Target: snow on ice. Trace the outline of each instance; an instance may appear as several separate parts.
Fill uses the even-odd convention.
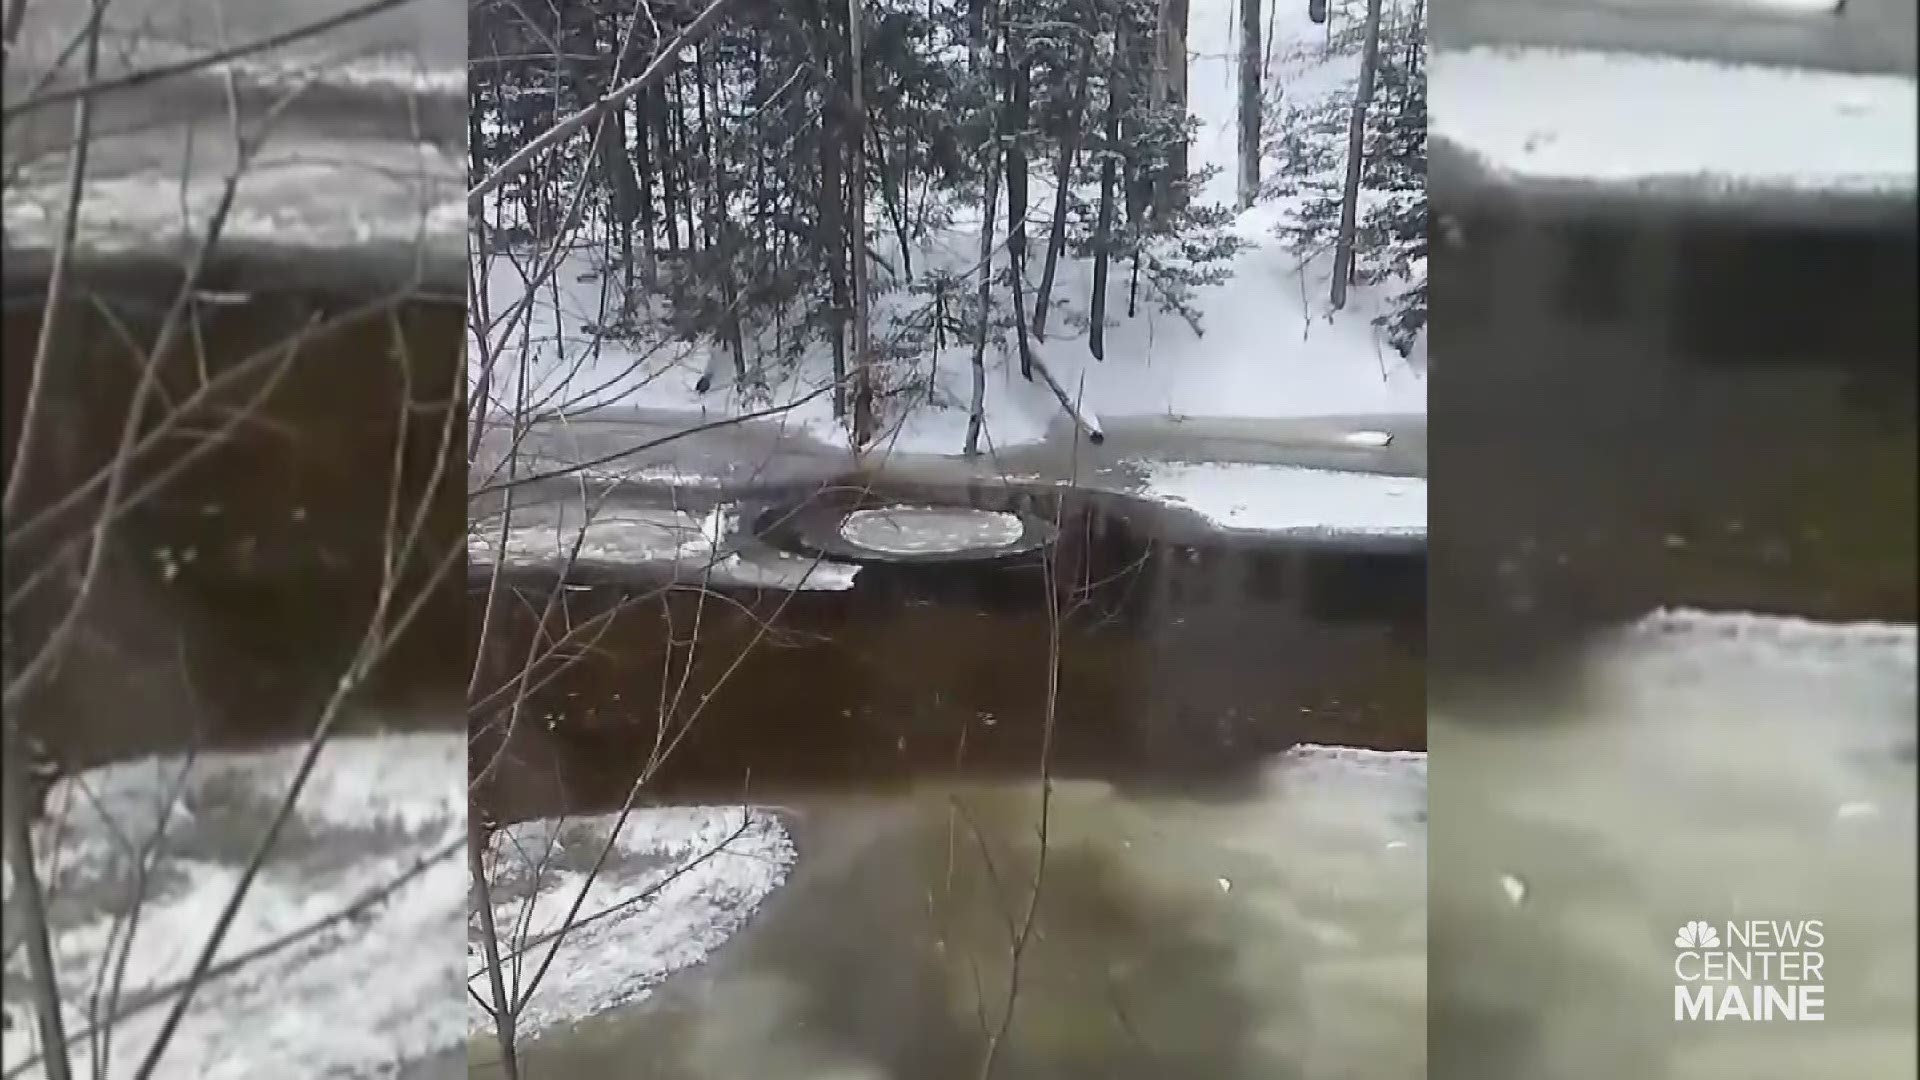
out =
[[[1248,531],[1424,535],[1426,528],[1426,484],[1424,479],[1251,463],[1146,463],[1148,493],[1196,512],[1222,528]]]
[[[519,1029],[525,1035],[639,1000],[670,973],[698,963],[744,923],[758,905],[784,881],[795,856],[792,842],[777,816],[751,808],[674,807],[634,810],[622,824],[618,814],[529,822],[496,832],[489,850],[489,879],[504,952],[518,955],[508,974],[508,993],[522,995],[559,941],[549,976],[534,987]],[[468,974],[472,992],[487,1000],[491,991],[477,934],[468,945]],[[469,997],[468,1030],[476,1035],[491,1031],[491,1018]],[[590,882],[589,875],[605,850],[608,855]],[[555,935],[575,912],[572,930]]]
[[[1528,178],[1625,183],[1677,181],[1793,191],[1912,192],[1916,173],[1916,83],[1912,76],[1859,75],[1611,53],[1483,47],[1433,51],[1428,69],[1432,132],[1507,174]]]
[[[466,739],[450,734],[338,739],[326,746],[274,852],[259,874],[216,958],[221,962],[268,950],[203,984],[154,1075],[183,1080],[238,1080],[280,1074],[297,1061],[305,1074],[379,1075],[457,1044],[464,1033],[459,946],[465,890]],[[123,1018],[100,1043],[118,1075],[140,1063],[288,785],[305,747],[269,751],[147,759],[97,768],[62,781],[48,797],[50,821],[36,826],[56,929],[53,942],[76,1075],[92,1075],[95,1049],[87,1003],[124,948]],[[7,956],[5,1069],[36,1077],[37,1038],[24,995],[24,950]],[[155,852],[140,890],[135,853],[151,842]],[[350,919],[337,914],[377,895]]]

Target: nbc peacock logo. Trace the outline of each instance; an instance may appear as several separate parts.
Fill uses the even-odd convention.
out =
[[[1681,950],[1703,950],[1720,948],[1721,942],[1717,929],[1711,924],[1703,920],[1693,920],[1681,925],[1674,938],[1674,948]]]

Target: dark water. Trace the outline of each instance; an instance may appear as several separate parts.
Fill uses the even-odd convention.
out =
[[[1494,679],[1575,644],[1589,632],[1671,604],[1835,619],[1915,619],[1916,329],[1911,313],[1917,250],[1913,218],[1838,226],[1580,205],[1468,190],[1440,176],[1435,180],[1437,234],[1450,239],[1436,261],[1434,352],[1451,359],[1435,383],[1431,449],[1438,482],[1429,509],[1437,568],[1433,583],[1437,687],[1483,672]]]
[[[1041,555],[997,565],[866,565],[847,592],[672,591],[636,574],[562,592],[546,628],[583,627],[592,644],[548,665],[502,748],[499,713],[476,713],[475,763],[497,761],[475,798],[500,820],[600,812],[617,805],[654,760],[661,716],[683,737],[645,777],[640,801],[754,802],[775,807],[798,852],[789,876],[709,961],[669,977],[644,1001],[551,1028],[522,1046],[531,1074],[693,1080],[754,1076],[967,1080],[987,1066],[1002,1080],[1089,1078],[1417,1077],[1424,1073],[1424,778],[1416,765],[1289,767],[1282,753],[1302,742],[1381,748],[1423,748],[1425,559],[1421,544],[1196,541],[1125,498],[987,488],[885,491],[876,497],[1022,510],[1058,528]],[[524,663],[554,582],[520,571],[504,580],[483,654],[489,687]],[[844,508],[852,481],[825,492],[767,492],[747,518],[796,523]],[[1031,904],[1037,929],[1013,985],[1007,926]],[[1058,671],[1045,812],[1039,779],[1056,642]],[[467,1058],[474,1075],[499,1075],[498,1049],[476,1037]],[[469,598],[476,613],[487,601],[483,576]]]
[[[424,505],[416,549],[398,564],[396,596],[411,602],[463,541],[465,527],[458,411],[451,446],[441,452],[449,405],[459,403],[462,312],[455,306],[303,293],[197,307],[165,357],[139,433],[168,432],[130,467],[127,490],[144,492],[111,529],[102,568],[68,651],[22,708],[22,720],[71,767],[191,746],[230,746],[302,737],[356,650],[377,604],[387,551],[389,501],[404,509],[403,524]],[[7,531],[8,637],[18,663],[37,649],[78,596],[76,542],[92,528],[98,495],[54,509],[111,461],[148,351],[159,331],[171,292],[90,294],[82,286],[60,321],[32,454]],[[463,620],[458,562],[419,606],[418,615],[370,674],[349,725],[450,726],[458,720],[466,663],[446,647]],[[5,320],[7,462],[16,453],[42,312],[39,295],[9,296]]]
[[[1057,631],[1058,668],[1052,754],[1056,776],[1229,796],[1267,757],[1301,741],[1399,750],[1423,748],[1425,556],[1421,546],[1290,542],[1162,542],[1150,517],[1117,496],[943,492],[947,500],[1021,502],[1060,536],[1037,557],[1000,564],[866,565],[849,591],[786,593],[663,588],[660,576],[574,585],[554,595],[552,575],[518,569],[504,576],[483,653],[483,686],[502,687],[525,663],[538,628],[583,627],[581,644],[538,664],[502,764],[476,796],[507,820],[616,805],[653,755],[657,733],[683,733],[644,786],[650,799],[780,800],[797,794],[896,791],[921,778],[983,779],[1031,776],[1038,761]],[[492,760],[512,709],[512,690],[497,694],[499,707],[475,716],[476,752]],[[779,522],[834,502],[833,490],[770,500],[765,520]],[[470,626],[478,626],[486,608],[487,570],[479,569],[469,598]]]

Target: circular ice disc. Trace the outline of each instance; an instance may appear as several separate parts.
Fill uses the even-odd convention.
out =
[[[900,506],[855,511],[843,520],[839,536],[848,543],[875,553],[904,556],[955,554],[1004,548],[1019,542],[1026,533],[1024,522],[1014,514],[958,507]]]

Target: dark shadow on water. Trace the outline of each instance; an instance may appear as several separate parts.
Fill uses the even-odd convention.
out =
[[[1665,605],[1741,610],[1832,620],[1915,619],[1916,325],[1912,311],[1919,251],[1912,213],[1875,223],[1805,224],[1651,206],[1597,206],[1468,188],[1462,178],[1436,174],[1433,351],[1449,360],[1436,385],[1431,449],[1440,483],[1431,501],[1436,687],[1552,666],[1591,632]]]
[[[262,293],[243,303],[198,304],[159,370],[158,389],[139,429],[144,436],[172,417],[174,432],[130,467],[128,491],[181,469],[125,514],[110,535],[102,571],[75,635],[53,677],[22,706],[22,721],[71,768],[153,752],[272,743],[305,736],[360,640],[378,599],[386,544],[390,478],[399,462],[398,503],[409,516],[425,502],[421,541],[404,565],[398,594],[410,599],[449,550],[464,542],[465,512],[458,415],[450,454],[440,452],[447,407],[461,402],[463,313],[454,305],[337,295]],[[83,283],[59,324],[31,461],[8,533],[6,568],[10,606],[38,566],[65,565],[26,591],[8,620],[9,645],[27,653],[43,642],[77,596],[76,542],[91,528],[99,499],[86,499],[25,538],[19,532],[111,461],[141,370],[173,295],[161,281],[150,294],[90,293]],[[347,726],[446,727],[458,722],[467,664],[444,644],[457,639],[464,614],[457,562],[386,660],[376,667]],[[28,393],[44,298],[9,295],[5,320],[6,460],[11,467]],[[232,428],[223,442],[189,461],[223,426]],[[217,386],[189,410],[177,407],[209,384]],[[267,374],[284,360],[286,373],[274,384]]]
[[[502,820],[617,806],[653,752],[661,715],[684,734],[644,788],[647,799],[776,801],[791,794],[898,791],[916,779],[1031,777],[1038,761],[1046,711],[1055,596],[1061,626],[1053,751],[1056,775],[1231,798],[1264,759],[1301,741],[1400,749],[1424,747],[1424,551],[1416,542],[1390,549],[1328,541],[1218,540],[1208,546],[1165,542],[1123,499],[1042,493],[1044,516],[1061,524],[1050,565],[1039,555],[994,564],[866,565],[849,591],[796,593],[664,587],[658,572],[563,590],[547,628],[594,626],[592,643],[538,668],[506,752],[476,797]],[[551,570],[507,571],[483,656],[483,686],[500,687],[524,665],[554,582]],[[509,693],[475,717],[475,759],[493,761],[512,701]],[[478,568],[469,599],[473,627],[486,609],[487,570]]]

